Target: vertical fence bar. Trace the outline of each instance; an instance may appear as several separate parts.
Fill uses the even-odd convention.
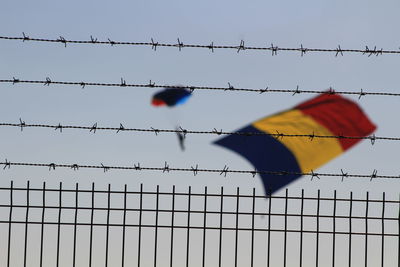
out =
[[[337,205],[336,198],[336,190],[334,190],[334,195],[333,217],[332,216],[333,224],[333,229],[332,238],[333,236],[332,245],[332,267],[336,266],[335,265],[335,257],[336,239],[336,203]]]
[[[126,218],[127,200],[127,184],[125,184],[124,187],[124,203],[123,216],[122,241],[122,248],[121,263],[121,267],[124,267],[125,263],[125,238],[126,232],[125,234],[126,228]]]
[[[316,267],[320,266],[319,265],[319,235],[320,219],[319,214],[320,216],[320,190],[318,190],[317,195],[317,212],[316,219],[317,223],[316,236]]]
[[[94,216],[95,198],[95,185],[93,181],[92,185],[91,196],[91,213],[90,228],[89,247],[89,267],[92,267],[92,263],[93,247],[93,230]]]
[[[141,184],[140,187],[140,192],[139,209],[139,219],[138,236],[138,267],[142,266],[141,265],[141,242],[142,226],[142,222],[143,204],[143,184]]]
[[[236,218],[235,235],[235,267],[237,267],[238,257],[238,229],[239,211],[239,198],[240,200],[239,191],[239,187],[237,187],[236,204]]]
[[[349,251],[348,266],[351,267],[352,255],[352,219],[353,201],[353,192],[350,192],[350,201],[349,206],[350,204],[349,211],[349,245],[348,243]]]
[[[254,265],[254,237],[255,219],[255,199],[256,201],[255,192],[255,188],[253,188],[252,205],[252,220],[251,237],[251,267],[255,266]]]
[[[172,204],[171,221],[171,233],[170,256],[170,267],[174,266],[173,265],[173,257],[174,235],[174,226],[175,208],[175,185],[173,185],[172,200]]]
[[[398,220],[398,266],[400,266],[400,193],[399,195],[399,205]]]
[[[40,257],[39,261],[40,267],[44,266],[43,265],[43,255],[44,237],[44,224],[45,216],[46,198],[46,182],[43,182],[42,197],[42,207],[41,226],[41,232],[40,249]]]
[[[188,195],[188,202],[187,219],[187,237],[186,246],[187,244],[186,253],[186,267],[189,267],[190,242],[190,220],[191,202],[191,186],[189,186]]]
[[[300,223],[300,255],[299,266],[302,267],[303,255],[303,224],[304,206],[304,189],[302,189],[301,194],[301,206]]]
[[[9,216],[8,235],[8,245],[7,250],[8,248],[7,255],[7,267],[10,267],[11,253],[11,247],[12,229],[12,223],[13,205],[13,181],[11,181],[10,186],[10,205]]]
[[[290,265],[289,261],[291,256],[289,243],[291,240],[288,234],[293,231],[300,233],[299,261],[299,265],[303,267],[305,245],[304,236],[304,217],[309,216],[316,218],[316,231],[312,231],[316,234],[316,247],[315,254],[316,266],[319,266],[320,222],[320,214],[321,198],[319,189],[317,198],[311,198],[317,201],[317,208],[316,215],[304,215],[305,204],[304,189],[301,192],[301,198],[297,197],[295,199],[301,200],[301,208],[298,215],[300,218],[300,230],[291,230],[288,223],[290,219],[291,215],[288,211],[289,200],[294,199],[289,197],[288,189],[286,188],[284,213],[278,214],[284,216],[284,246],[283,257],[284,262],[283,266]],[[338,215],[340,208],[337,202],[345,199],[337,198],[337,192],[335,189],[333,198],[323,198],[322,201],[327,200],[333,200],[332,228],[332,232],[324,231],[323,234],[332,234],[332,267],[336,266],[336,247],[340,242],[335,239],[342,234],[348,237],[348,242],[344,241],[348,247],[348,267],[352,266],[353,209],[353,192],[350,192],[348,217]],[[28,180],[26,189],[26,206],[24,226],[24,246],[22,254],[25,267],[30,265],[28,249],[33,246],[33,242],[29,241],[28,235],[34,230],[29,228],[30,223],[29,218],[33,211],[37,208],[41,209],[41,218],[40,241],[36,243],[40,246],[39,261],[39,266],[43,267],[45,252],[44,254],[45,241],[44,236],[47,210],[46,201],[46,195],[48,190],[44,181],[42,189],[42,206],[36,206],[30,202],[31,197],[30,195],[31,191],[40,191],[40,188],[30,188],[30,183]],[[379,233],[381,239],[380,266],[384,266],[385,262],[385,251],[387,238],[385,238],[386,208],[386,196],[384,191],[382,197],[381,217],[369,217],[369,202],[376,200],[370,200],[369,192],[366,192],[365,207],[365,217],[355,217],[364,220],[365,226],[365,231],[357,234],[361,234],[365,236],[364,245],[364,265],[368,267],[368,240],[369,230],[368,225],[370,219],[377,219],[381,224],[381,229]],[[78,218],[79,208],[79,192],[84,192],[78,189],[80,184],[76,183],[75,190],[66,190],[75,193],[75,206],[67,209],[74,209],[74,223],[65,223],[65,224],[74,226],[73,235],[73,266],[77,266],[77,261],[79,253],[78,242],[78,227],[80,224]],[[260,229],[255,229],[256,203],[255,187],[251,196],[247,194],[247,197],[252,197],[251,212],[246,213],[251,216],[251,229],[245,228],[251,231],[250,260],[250,266],[252,267],[257,264],[255,246],[256,231]],[[60,183],[58,192],[59,206],[49,208],[58,208],[57,235],[57,262],[56,267],[62,265],[65,259],[60,258],[64,255],[61,246],[61,233],[63,206],[62,202],[63,192],[62,183]],[[172,191],[172,195],[170,249],[170,254],[169,265],[172,267],[176,262],[176,258],[174,264],[174,245],[176,248],[176,234],[174,230],[175,226],[175,213],[179,211],[175,209],[176,203],[176,189],[174,184]],[[235,231],[235,266],[238,266],[239,258],[242,252],[239,248],[239,231],[243,229],[239,227],[240,205],[240,189],[238,186],[236,195],[231,195],[228,197],[236,197],[236,211],[234,211],[236,224],[235,228],[229,228]],[[204,190],[204,195],[202,252],[202,267],[206,266],[208,250],[207,249],[207,228],[208,189],[206,186]],[[14,189],[12,181],[10,187],[8,238],[8,244],[7,267],[12,266],[11,259],[12,219],[14,210],[14,190],[25,190],[20,188]],[[106,239],[105,266],[109,266],[110,248],[110,230],[113,226],[110,222],[112,208],[111,207],[111,184],[109,184],[107,194],[107,210]],[[158,228],[163,227],[159,222],[160,189],[157,185],[156,198],[155,217],[154,266],[157,267],[157,258],[159,262],[160,260],[158,253]],[[221,187],[220,199],[220,203],[219,220],[219,241],[219,262],[218,266],[222,267],[222,255],[224,195],[223,187]],[[127,185],[125,185],[124,192],[123,217],[122,254],[122,261],[121,266],[125,266],[125,246],[126,236],[125,236],[127,213]],[[93,238],[94,217],[95,205],[94,200],[95,196],[94,183],[92,183],[92,188],[91,192],[92,198],[90,232],[90,237],[89,266],[92,266]],[[189,187],[188,198],[187,237],[186,266],[189,266],[190,229],[191,227],[190,217],[191,211],[191,187]],[[268,228],[265,230],[268,232],[267,261],[267,266],[270,266],[270,262],[272,201],[272,197],[270,194],[268,206]],[[143,185],[141,184],[140,192],[139,227],[138,266],[140,266],[141,234],[143,210]],[[337,230],[338,217],[348,220],[349,228],[349,232],[345,233]],[[400,206],[399,208],[398,227],[400,233]],[[398,250],[400,251],[400,236]],[[397,260],[400,264],[400,255]],[[372,244],[378,246],[379,242]]]
[[[368,217],[369,197],[369,193],[367,190],[366,195],[366,202],[365,219],[365,267],[369,266],[368,265]]]
[[[287,219],[288,201],[288,190],[286,187],[285,200],[285,206],[284,221],[285,219],[284,226],[284,265],[282,266],[286,267],[287,249]]]
[[[384,243],[385,225],[385,192],[383,192],[382,201],[382,212],[381,229],[381,248],[381,266],[384,267]]]
[[[57,231],[57,254],[56,259],[57,261],[56,266],[59,267],[60,263],[60,244],[61,230],[60,232],[61,224],[62,205],[62,182],[60,182],[59,187],[59,207],[58,212]]]
[[[111,185],[109,184],[108,183],[107,201],[107,215],[106,232],[106,241],[105,262],[105,267],[108,267],[109,249],[109,235],[110,225],[109,227],[110,221],[110,209],[111,195],[110,190],[111,192]]]
[[[74,226],[73,243],[73,267],[77,266],[76,265],[76,251],[77,241],[77,225],[78,207],[78,187],[79,187],[78,183],[76,183],[75,196],[75,202],[74,219]]]
[[[270,253],[271,237],[270,239],[271,231],[271,213],[272,199],[272,190],[269,190],[269,195],[268,212],[268,227],[267,231],[268,235],[267,242],[267,267],[270,267]]]
[[[206,218],[207,212],[207,186],[205,186],[204,203],[204,207],[203,220],[204,218],[203,225],[203,240],[202,257],[202,266],[205,267],[205,263],[206,249],[206,232],[207,216]]]
[[[159,185],[157,185],[156,198],[156,208],[155,213],[156,211],[155,217],[155,237],[154,254],[154,267],[158,266],[157,265],[157,257],[158,239],[158,225],[159,207]]]
[[[28,226],[29,214],[30,196],[30,181],[28,181],[27,184],[27,188],[26,203],[27,201],[26,209],[25,228],[25,233],[24,231],[25,236],[24,241],[24,267],[28,266],[27,265],[27,258],[28,240]]]
[[[219,267],[223,266],[222,265],[222,236],[223,230],[222,232],[223,222],[223,202],[224,196],[223,191],[223,187],[221,186],[220,204],[220,219],[219,236]]]

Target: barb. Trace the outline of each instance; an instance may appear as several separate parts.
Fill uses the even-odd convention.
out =
[[[229,82],[227,87],[206,86],[184,85],[175,86],[177,85],[156,84],[150,80],[150,83],[127,83],[122,77],[120,83],[103,83],[95,82],[73,81],[53,81],[48,77],[44,80],[35,80],[7,79],[0,79],[0,83],[21,84],[43,84],[49,86],[50,84],[57,85],[72,85],[79,86],[83,88],[87,86],[116,87],[124,87],[147,88],[182,88],[187,89],[193,92],[195,90],[226,91],[237,92],[250,92],[262,94],[266,92],[277,93],[286,93],[294,95],[302,93],[303,94],[320,94],[324,93],[348,95],[359,96],[359,100],[363,96],[400,96],[400,93],[388,92],[366,92],[361,89],[361,91],[335,91],[330,86],[329,90],[299,90],[298,86],[294,89],[280,89],[260,88],[234,87]]]
[[[71,167],[71,169],[75,170],[73,171],[79,170],[79,166],[77,164],[73,164]]]
[[[44,85],[47,86],[45,85],[49,86],[52,82],[50,78],[48,77],[46,77],[46,81],[44,81]]]
[[[293,94],[291,95],[294,96],[295,94],[299,94],[303,91],[299,90],[299,86],[298,84]]]
[[[276,133],[274,137],[278,140],[281,139],[282,140],[284,136],[284,134],[279,132],[280,131],[276,130]]]
[[[28,36],[23,32],[22,31],[23,36],[22,40],[24,41],[22,42],[30,40],[29,36]]]
[[[342,57],[343,55],[343,50],[342,50],[340,45],[338,45],[338,48],[334,51],[336,52],[335,57],[336,57],[340,54]]]
[[[225,165],[223,169],[221,170],[220,175],[224,174],[224,176],[225,178],[227,174],[229,170],[229,169],[230,168]]]
[[[198,165],[197,163],[195,169],[192,165],[191,168],[193,172],[193,174],[195,177],[198,173]]]
[[[125,131],[125,129],[123,125],[121,124],[123,123],[120,123],[120,127],[118,129],[116,133],[119,133],[121,131]]]
[[[136,163],[138,164],[134,164],[134,168],[135,170],[139,170],[140,172],[141,168],[140,163]]]
[[[213,54],[214,52],[214,43],[212,42],[208,47],[211,51]]]
[[[109,45],[114,46],[116,43],[117,42],[110,40],[108,37],[108,44],[111,44]],[[99,41],[98,43],[100,43]]]
[[[272,53],[272,56],[277,55],[278,50],[279,50],[278,46],[273,47],[275,46],[271,43],[271,47],[269,47],[269,51],[270,49]]]
[[[19,79],[18,79],[14,77],[13,78],[13,85],[19,82]]]
[[[103,165],[103,163],[101,163],[101,168],[103,168],[104,173],[108,171],[109,171],[110,167]],[[76,166],[76,164],[72,165],[75,166]],[[78,167],[80,167],[79,164]]]
[[[61,134],[62,132],[62,130],[63,126],[59,123],[55,129],[56,130],[58,130],[59,128]]]
[[[121,76],[121,81],[120,85],[121,87],[125,87],[126,86],[126,82]]]
[[[97,131],[113,131],[118,132],[122,131],[127,132],[145,132],[154,133],[157,137],[159,133],[179,133],[186,137],[187,134],[195,134],[224,135],[258,136],[263,135],[274,137],[278,139],[289,137],[290,138],[307,138],[311,141],[317,138],[351,139],[370,140],[372,145],[375,144],[376,140],[395,141],[400,141],[400,137],[394,137],[376,136],[375,134],[368,136],[356,136],[334,135],[318,135],[313,132],[311,134],[307,133],[301,134],[287,134],[276,131],[276,133],[258,132],[232,132],[214,129],[209,131],[205,130],[200,131],[184,129],[181,127],[174,129],[160,129],[151,127],[147,129],[145,128],[126,128],[120,123],[119,127],[98,127],[96,122],[93,126],[68,125],[56,124],[27,124],[20,119],[20,123],[14,123],[0,122],[0,127],[16,127],[21,129],[21,131],[25,128],[48,128],[61,131],[66,129],[83,130],[88,130],[94,133]]]
[[[24,127],[26,126],[25,120],[24,122],[20,117],[19,119],[20,123],[18,125],[20,128],[22,133]]]
[[[306,54],[307,50],[307,48],[304,48],[302,44],[301,45],[300,49],[301,53],[301,57],[302,57]]]
[[[341,169],[341,173],[326,173],[302,172],[280,171],[258,170],[234,170],[230,169],[225,165],[223,169],[209,169],[205,168],[201,169],[196,164],[196,168],[191,167],[187,168],[171,168],[165,161],[164,166],[158,167],[142,167],[139,163],[132,166],[117,166],[105,165],[102,163],[99,165],[71,164],[60,163],[43,163],[21,162],[11,162],[6,160],[0,164],[10,168],[10,166],[40,167],[44,167],[55,170],[55,168],[66,168],[74,170],[85,169],[103,169],[104,173],[110,170],[135,170],[160,171],[163,173],[175,171],[178,172],[189,172],[197,174],[201,172],[208,173],[218,173],[225,176],[229,173],[248,174],[253,175],[254,173],[259,174],[265,174],[281,176],[290,175],[296,175],[318,177],[319,179],[322,177],[342,177],[353,178],[384,179],[400,179],[400,176],[396,175],[378,175],[376,169],[372,174],[353,174],[345,173],[345,175]]]
[[[180,130],[180,133],[183,139],[185,139],[188,131],[185,129],[183,129],[180,125],[177,132],[178,134]]]
[[[164,167],[162,172],[164,173],[167,172],[169,173],[170,169],[168,163],[165,161]]]
[[[310,142],[311,141],[313,141],[315,137],[315,134],[313,130],[313,133],[309,135]]]
[[[177,39],[178,43],[176,46],[178,46],[179,50],[180,52],[181,50],[185,45],[184,46],[183,42],[181,42],[179,38]]]
[[[359,93],[359,98],[357,99],[361,99],[361,97],[367,95],[367,93],[363,91],[362,87]]]
[[[374,169],[372,174],[370,176],[370,181],[371,181],[379,176],[377,176],[377,171],[378,170]]]
[[[237,53],[241,52],[239,51],[241,50],[245,50],[246,49],[244,45],[244,41],[242,39],[240,43],[240,44],[237,48]]]
[[[55,170],[56,166],[56,164],[55,163],[51,163],[47,166],[49,166],[49,172],[51,169]]]
[[[8,166],[9,170],[11,165],[10,163],[6,158],[5,160],[3,170],[5,170]]]
[[[157,136],[160,131],[159,129],[154,129],[156,128],[151,127],[151,132],[152,130],[155,134]]]
[[[226,49],[238,51],[243,50],[248,50],[271,51],[273,56],[278,54],[278,51],[293,52],[300,52],[303,56],[307,52],[330,53],[334,54],[337,58],[338,54],[342,56],[344,52],[349,53],[356,53],[369,56],[374,55],[378,56],[385,54],[400,54],[400,50],[391,50],[377,49],[376,46],[372,50],[367,46],[363,49],[343,49],[339,44],[337,48],[309,48],[301,46],[299,47],[280,47],[272,45],[264,47],[250,46],[245,46],[242,39],[240,45],[215,45],[213,42],[211,45],[201,44],[185,44],[178,39],[178,43],[164,43],[154,42],[153,37],[150,42],[117,41],[109,39],[101,41],[90,36],[90,40],[67,40],[61,36],[57,39],[43,38],[32,38],[23,33],[23,36],[0,36],[0,39],[7,40],[14,40],[38,42],[57,43],[63,43],[66,48],[66,44],[86,44],[109,45],[113,46],[118,45],[141,46],[150,46],[154,51],[158,47],[178,47],[181,52],[181,48],[211,49],[213,53],[214,49]]]
[[[319,180],[320,178],[318,173],[314,173],[314,172],[312,169],[310,174],[311,178],[311,182],[314,178],[314,177],[318,178]]]
[[[57,38],[57,41],[63,43],[66,48],[67,46],[67,42],[65,38],[61,36],[60,35],[58,40]]]
[[[152,37],[151,39],[151,46],[154,51],[156,51],[157,45],[158,47],[158,42],[154,42]]]
[[[98,42],[98,39],[93,37],[91,34],[90,39],[91,39],[90,43],[94,43],[93,44]]]
[[[342,183],[345,177],[347,178],[348,177],[348,173],[346,172],[345,174],[341,168],[342,180],[341,179]]]
[[[268,86],[264,89],[260,89],[260,94],[267,92],[268,92],[269,87]]]
[[[93,126],[90,127],[90,131],[88,132],[92,132],[93,130],[93,133],[96,133],[97,127],[97,121],[94,125],[93,123]]]

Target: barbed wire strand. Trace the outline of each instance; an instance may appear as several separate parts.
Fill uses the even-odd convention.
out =
[[[229,82],[227,87],[198,86],[190,85],[165,85],[157,84],[151,80],[149,83],[128,83],[122,77],[120,83],[109,83],[74,81],[54,81],[48,77],[44,80],[23,80],[13,77],[13,79],[0,79],[0,83],[11,83],[14,85],[19,83],[28,84],[42,84],[49,87],[51,84],[58,85],[68,85],[81,86],[83,89],[87,86],[116,87],[126,87],[149,88],[181,88],[190,90],[192,92],[195,90],[232,91],[230,92],[250,92],[262,94],[265,93],[290,93],[292,96],[302,94],[318,94],[327,93],[332,94],[353,95],[358,96],[359,99],[364,96],[370,95],[371,96],[400,96],[400,93],[386,92],[368,92],[361,89],[358,91],[336,91],[331,87],[327,90],[301,90],[298,85],[295,89],[270,89],[269,87],[263,88],[240,88],[232,86]]]
[[[373,146],[377,140],[394,141],[400,141],[400,137],[388,137],[371,135],[367,136],[356,136],[334,135],[318,135],[314,133],[306,134],[287,134],[279,132],[274,133],[262,132],[243,132],[233,131],[233,132],[214,129],[210,131],[202,131],[190,130],[180,127],[176,129],[163,129],[151,127],[147,129],[145,128],[125,128],[121,122],[119,127],[102,127],[98,126],[97,122],[90,126],[68,125],[63,125],[60,123],[56,125],[44,124],[27,124],[21,118],[19,123],[12,123],[0,122],[0,127],[19,127],[22,132],[24,128],[50,128],[61,132],[65,129],[86,130],[94,133],[97,131],[114,131],[117,133],[126,131],[127,132],[135,132],[154,133],[157,137],[159,133],[180,133],[184,138],[188,134],[218,135],[238,135],[247,137],[248,136],[270,136],[279,139],[286,137],[293,138],[306,138],[313,142],[314,139],[323,138],[369,140]]]
[[[65,48],[69,44],[81,44],[104,45],[114,46],[119,45],[142,46],[146,46],[151,47],[152,50],[156,51],[158,47],[167,47],[178,48],[180,52],[184,48],[196,48],[207,49],[213,52],[218,49],[224,49],[235,50],[238,54],[240,51],[251,50],[270,51],[272,56],[278,55],[278,52],[285,51],[299,52],[302,57],[308,53],[312,52],[333,53],[335,57],[344,55],[344,53],[358,53],[369,57],[373,55],[377,56],[385,54],[400,54],[400,50],[384,50],[383,48],[378,49],[375,45],[373,49],[366,45],[364,49],[344,49],[339,45],[335,48],[330,49],[328,48],[310,48],[304,47],[302,43],[299,47],[291,48],[278,46],[273,44],[263,47],[249,46],[245,46],[244,42],[242,39],[239,45],[217,45],[212,42],[208,45],[200,44],[185,44],[177,37],[177,43],[169,43],[155,42],[152,37],[150,42],[141,42],[119,41],[112,40],[108,38],[107,41],[101,41],[91,35],[89,40],[68,40],[60,35],[57,39],[39,38],[33,38],[23,33],[23,35],[18,37],[16,36],[0,36],[0,39],[7,40],[14,40],[38,42],[55,43],[61,43]]]
[[[191,166],[190,168],[171,168],[167,162],[165,162],[163,167],[145,167],[138,163],[137,163],[132,166],[121,166],[105,165],[102,163],[99,165],[67,164],[49,163],[40,163],[18,162],[11,162],[6,159],[4,162],[0,162],[0,167],[2,164],[4,170],[13,166],[38,167],[45,167],[49,169],[49,171],[54,170],[57,168],[68,168],[76,171],[80,169],[101,169],[105,172],[112,170],[124,170],[147,171],[160,171],[163,173],[169,173],[170,171],[181,172],[191,172],[195,177],[199,172],[210,173],[219,173],[219,175],[224,175],[225,178],[228,173],[247,174],[251,174],[254,178],[256,174],[263,174],[283,176],[289,175],[310,176],[312,181],[314,178],[329,177],[341,177],[343,182],[343,178],[367,178],[371,181],[374,179],[400,179],[400,175],[378,175],[376,169],[373,170],[372,174],[350,174],[341,169],[341,173],[317,173],[311,170],[310,172],[275,171],[261,170],[232,170],[226,164],[223,169],[215,169],[199,168],[197,163],[195,167]]]

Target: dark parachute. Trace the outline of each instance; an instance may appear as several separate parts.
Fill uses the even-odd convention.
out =
[[[155,106],[166,106],[171,107],[185,103],[191,96],[191,92],[188,90],[184,88],[167,88],[154,94],[152,100],[152,105]]]

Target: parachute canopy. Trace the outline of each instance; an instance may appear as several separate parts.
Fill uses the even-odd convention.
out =
[[[191,96],[191,92],[188,90],[184,88],[167,88],[154,94],[152,100],[152,105],[155,106],[165,106],[171,107],[185,103],[189,98]]]
[[[216,144],[236,152],[245,158],[259,171],[276,172],[276,173],[260,173],[266,194],[275,191],[286,186],[299,178],[301,173],[309,173],[341,154],[360,141],[360,139],[351,139],[337,138],[341,136],[364,137],[372,133],[377,128],[356,103],[337,94],[324,93],[298,105],[291,109],[261,119],[249,124],[238,130],[238,132],[251,132],[256,134],[249,136],[232,134],[215,141]],[[278,133],[293,135],[309,135],[310,138],[300,137],[279,137],[275,138],[269,135]],[[331,138],[312,138],[319,135],[332,136]]]

